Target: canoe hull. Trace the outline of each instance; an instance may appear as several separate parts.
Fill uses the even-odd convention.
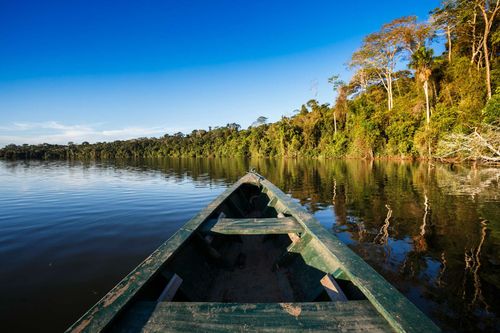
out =
[[[186,331],[198,323],[200,331],[224,331],[220,325],[226,320],[228,328],[240,318],[242,309],[255,309],[245,316],[250,322],[245,324],[249,331],[265,330],[267,326],[254,326],[249,318],[260,317],[259,324],[268,321],[271,329],[276,321],[282,322],[283,328],[288,327],[286,316],[292,315],[278,304],[292,304],[289,309],[300,309],[296,328],[320,330],[320,326],[330,330],[336,327],[342,332],[348,329],[376,331],[375,322],[380,330],[404,332],[439,332],[438,328],[419,310],[374,270],[325,228],[296,202],[263,177],[251,172],[240,179],[182,227],[128,275],[81,318],[69,328],[70,332],[131,331],[134,316],[153,307],[146,320],[134,320],[150,330],[171,331],[182,331],[183,323]],[[160,293],[171,277],[171,272],[183,277],[183,291],[171,302],[154,302],[155,293]],[[349,300],[342,306],[326,298],[320,280],[325,276],[346,289]],[[344,318],[343,325],[335,325],[334,306],[352,307],[351,313]],[[214,323],[213,327],[201,321],[181,321],[182,314],[188,311]],[[212,318],[202,317],[204,312],[225,314]],[[170,320],[158,320],[161,313]],[[311,306],[316,304],[317,310],[315,316]],[[366,309],[370,315],[361,316]],[[264,288],[275,283],[275,288]],[[278,288],[282,293],[272,292]],[[175,311],[179,313],[176,322]]]

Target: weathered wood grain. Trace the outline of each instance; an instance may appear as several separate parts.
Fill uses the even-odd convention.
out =
[[[391,332],[391,328],[385,320],[372,306],[368,301],[353,301],[349,302],[286,303],[181,303],[177,302],[165,303],[141,302],[127,313],[127,321],[121,325],[114,328],[114,332],[215,332],[340,332]]]
[[[227,218],[222,218],[212,227],[211,231],[223,234],[238,234],[245,235],[268,234],[279,234],[298,233],[303,232],[302,226],[292,217],[286,217],[282,218],[241,218],[237,219]]]

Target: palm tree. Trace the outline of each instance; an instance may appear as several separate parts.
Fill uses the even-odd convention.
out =
[[[341,80],[339,75],[334,75],[328,79],[328,82],[333,85],[333,89],[338,93],[337,100],[338,102],[339,96],[341,96],[343,87],[345,87],[345,82]],[[334,123],[334,133],[337,134],[337,105],[334,105],[333,109]]]
[[[415,70],[415,76],[418,81],[422,82],[426,100],[426,119],[428,125],[430,122],[430,110],[429,95],[428,82],[432,72],[433,54],[433,50],[429,49],[424,46],[420,46],[412,55],[411,60],[409,67]]]

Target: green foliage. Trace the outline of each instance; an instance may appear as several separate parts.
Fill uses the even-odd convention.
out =
[[[483,73],[470,65],[470,60],[464,56],[456,59],[445,70],[445,77],[442,84],[440,100],[444,102],[447,107],[451,107],[456,106],[458,111],[458,117],[457,121],[461,123],[477,123],[481,121],[481,112],[486,102],[486,89],[483,78]]]
[[[259,116],[249,129],[242,130],[240,125],[233,123],[207,130],[194,130],[189,134],[177,133],[159,138],[143,138],[105,143],[89,143],[61,145],[9,145],[0,150],[0,158],[43,159],[55,158],[74,159],[148,158],[155,157],[252,157],[319,157],[332,158],[351,157],[372,158],[377,156],[430,157],[442,141],[454,134],[469,135],[476,127],[500,121],[500,89],[487,101],[483,53],[473,54],[473,48],[484,47],[479,41],[484,28],[480,18],[474,25],[470,19],[479,8],[464,1],[447,0],[433,12],[434,26],[420,22],[413,16],[400,18],[382,26],[381,30],[366,37],[360,49],[353,54],[350,64],[356,71],[349,83],[343,82],[337,74],[328,79],[337,95],[333,106],[311,100],[301,106],[292,117],[285,117],[274,123],[267,123],[267,117]],[[500,87],[500,63],[497,57],[500,36],[495,23],[488,44],[491,50],[491,80],[493,87]],[[451,40],[446,40],[447,54],[433,58],[433,50],[426,47],[439,29],[444,36],[451,31]],[[406,64],[409,69],[396,71]],[[450,54],[450,41],[453,46]]]
[[[328,158],[338,158],[345,157],[348,148],[349,140],[345,133],[346,132],[338,132],[332,136],[325,137],[327,136],[322,137],[321,141],[319,145],[321,153],[321,156]]]
[[[500,120],[500,87],[496,88],[496,92],[488,102],[485,107],[482,111],[483,121],[488,124],[491,124],[497,122],[497,124]]]
[[[426,81],[430,75],[430,68],[432,67],[433,59],[433,50],[425,47],[426,46],[420,46],[411,56],[411,60],[408,66],[413,69],[417,72],[417,76],[422,76],[422,78],[418,78],[422,81]],[[429,73],[425,72],[429,69]]]

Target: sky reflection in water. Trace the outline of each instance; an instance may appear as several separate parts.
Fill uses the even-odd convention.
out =
[[[167,159],[163,160],[96,163],[86,162],[0,162],[0,319],[7,329],[29,331],[41,325],[51,331],[62,331],[190,218],[248,170],[252,166],[313,213],[324,226],[333,232],[409,298],[446,331],[487,331],[500,330],[498,301],[500,277],[500,169],[401,162],[241,160],[207,159]]]

